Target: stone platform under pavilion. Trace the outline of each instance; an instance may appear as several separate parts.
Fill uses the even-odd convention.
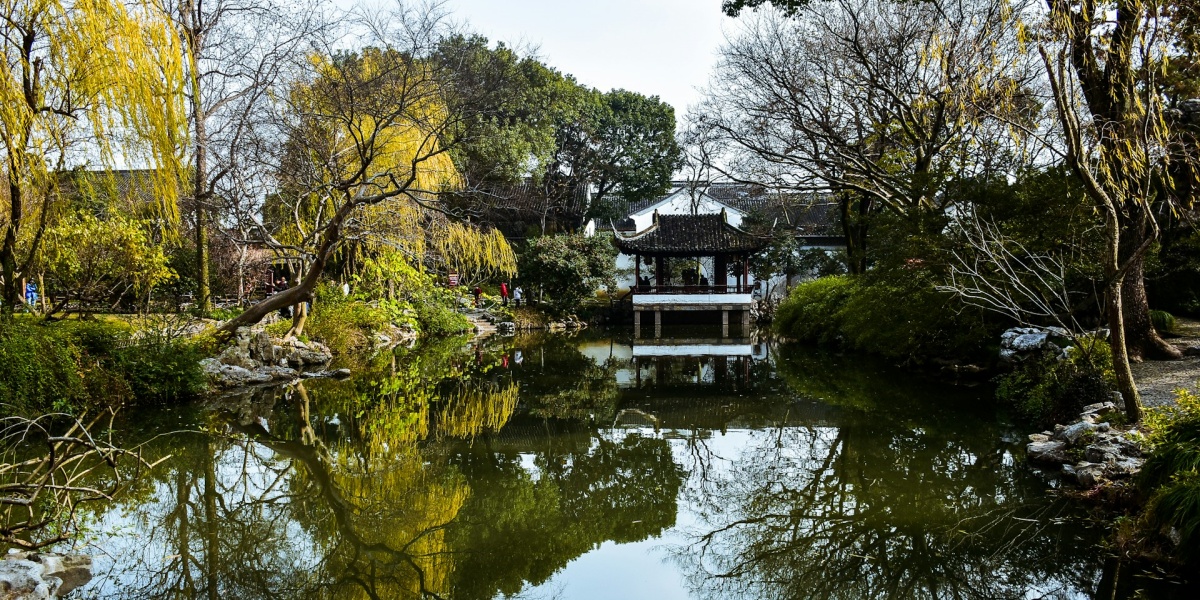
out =
[[[643,313],[653,313],[655,337],[661,337],[663,312],[708,312],[720,314],[723,336],[728,337],[731,313],[741,321],[741,336],[749,335],[751,309],[754,303],[749,278],[749,259],[767,245],[768,239],[748,233],[729,224],[723,211],[718,214],[678,215],[655,215],[652,224],[646,229],[631,235],[624,235],[614,230],[614,243],[621,252],[634,258],[636,284],[631,290],[634,315],[635,337],[640,337]]]

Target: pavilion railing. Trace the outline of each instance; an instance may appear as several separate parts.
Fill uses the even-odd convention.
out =
[[[633,294],[693,294],[697,295],[704,294],[740,294],[752,292],[754,286],[722,285],[670,285],[642,284],[634,286],[631,290]]]

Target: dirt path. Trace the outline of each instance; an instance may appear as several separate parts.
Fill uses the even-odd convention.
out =
[[[1164,405],[1174,400],[1174,390],[1182,387],[1193,388],[1200,382],[1200,356],[1187,356],[1181,361],[1147,361],[1132,365],[1133,373],[1141,393],[1143,404],[1148,407]],[[1171,343],[1181,347],[1200,347],[1200,322],[1178,318],[1176,336],[1167,340]]]

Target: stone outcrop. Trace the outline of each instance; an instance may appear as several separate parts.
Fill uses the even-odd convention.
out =
[[[323,366],[333,359],[328,347],[316,342],[304,342],[295,338],[278,344],[264,331],[254,331],[248,328],[239,328],[234,337],[233,344],[222,351],[217,357],[202,359],[201,365],[213,386],[219,388],[233,388],[278,382],[292,381],[300,377],[307,367]],[[317,373],[326,373],[322,369]]]
[[[1020,362],[1030,356],[1047,352],[1058,354],[1063,350],[1054,340],[1061,340],[1068,337],[1068,332],[1059,328],[1013,328],[1006,331],[1001,335],[999,356],[1002,361],[1011,363]]]
[[[63,596],[89,582],[92,577],[92,558],[84,555],[66,555],[31,552],[8,553],[0,563],[0,600],[46,600]]]
[[[1117,412],[1117,407],[1112,401],[1086,406],[1078,420],[1068,425],[1056,425],[1053,432],[1047,431],[1029,436],[1030,442],[1027,446],[1027,457],[1029,461],[1060,468],[1065,478],[1081,486],[1090,488],[1108,482],[1127,478],[1139,472],[1144,461],[1141,445],[1125,431],[1116,430],[1103,419]]]

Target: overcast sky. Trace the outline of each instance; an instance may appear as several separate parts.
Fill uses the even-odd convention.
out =
[[[721,0],[446,0],[446,6],[457,20],[467,21],[472,29],[494,41],[535,47],[543,61],[562,72],[574,75],[580,83],[606,91],[613,88],[622,88],[648,95],[657,95],[675,107],[677,119],[681,121],[688,107],[701,99],[697,88],[705,86],[715,60],[715,54],[724,39],[723,28],[728,29],[735,23],[720,11]]]

